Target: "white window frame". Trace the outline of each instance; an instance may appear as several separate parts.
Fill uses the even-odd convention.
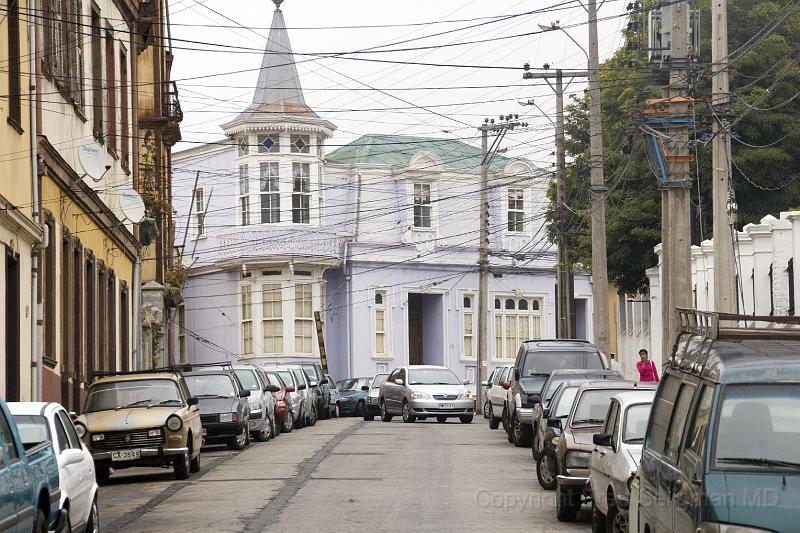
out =
[[[528,294],[520,296],[509,294],[496,294],[492,299],[492,304],[494,348],[494,360],[501,362],[513,361],[522,343],[526,340],[542,338],[545,328],[543,308],[545,299],[540,295],[532,295]],[[516,324],[516,329],[513,333],[513,343],[509,343],[510,336],[508,331],[509,323],[512,319]],[[526,320],[528,334],[525,339],[521,333],[520,320]],[[515,309],[506,309],[506,300],[513,300]],[[526,300],[528,309],[520,310],[520,300]],[[499,298],[501,307],[498,310],[496,302]]]
[[[251,221],[249,188],[250,181],[249,172],[249,165],[246,163],[239,165],[239,191],[240,225],[245,226],[250,225]]]
[[[311,223],[311,167],[310,163],[298,162],[292,162],[292,223],[306,225]],[[296,206],[296,202],[301,203],[300,207]],[[305,221],[302,216],[305,211]],[[306,205],[302,206],[304,200]]]
[[[204,187],[197,187],[194,192],[193,203],[194,201],[194,208],[193,221],[195,229],[195,238],[198,239],[206,237],[206,211]]]
[[[415,181],[411,183],[411,226],[414,230],[421,231],[434,231],[436,228],[436,224],[434,204],[435,193],[433,183],[422,181]],[[428,225],[417,225],[417,209],[419,205],[421,214],[423,209],[428,209]],[[427,202],[417,203],[418,189],[422,189],[427,188]],[[419,218],[423,218],[422,213]]]
[[[384,289],[375,289],[373,296],[373,310],[372,315],[373,329],[373,348],[372,352],[374,358],[385,358],[390,357],[390,339],[389,335],[390,325],[389,319],[388,292]],[[378,339],[379,335],[383,335],[383,351],[378,351]],[[381,312],[383,325],[382,331],[378,329],[378,316]],[[378,295],[381,295],[381,304],[378,303]]]
[[[526,189],[522,187],[508,187],[506,191],[506,203],[505,207],[506,215],[506,222],[505,226],[507,233],[514,234],[524,234],[527,229],[527,196]],[[520,220],[514,222],[515,226],[521,223],[521,229],[511,229],[511,224],[512,214],[521,216]],[[516,202],[521,202],[521,209],[515,206],[512,210],[512,201]],[[512,192],[516,197],[512,200]]]
[[[259,208],[259,220],[261,224],[279,224],[281,220],[280,165],[278,161],[264,161],[259,163],[259,197],[260,201]],[[266,221],[264,217],[265,210],[276,215],[278,220],[272,220],[270,215]],[[277,175],[273,175],[271,170],[273,167],[278,169]],[[269,207],[265,208],[265,199],[269,200]],[[277,205],[272,205],[274,200],[277,200]],[[265,174],[264,169],[271,169]]]
[[[461,360],[474,361],[477,359],[477,347],[476,342],[477,338],[476,331],[476,323],[478,311],[476,306],[477,302],[474,292],[465,292],[461,294],[461,325],[460,329],[461,333]],[[470,302],[470,308],[463,305],[468,297]],[[471,331],[467,332],[467,324],[471,324]],[[469,354],[467,348],[468,343],[470,347]]]
[[[281,136],[279,132],[264,132],[266,133],[257,134],[256,139],[258,147],[257,148],[257,153],[262,154],[273,154],[280,153]],[[272,138],[275,143],[272,148],[268,148],[262,144],[266,139],[268,137]]]
[[[279,281],[274,282],[261,283],[261,294],[262,326],[261,333],[263,353],[271,355],[284,353],[286,338],[286,331],[284,318],[283,301],[283,284]],[[273,335],[267,338],[267,323],[273,324],[273,331],[280,331],[280,337]],[[276,339],[280,338],[280,342],[279,349],[276,349]],[[267,312],[267,303],[271,305],[271,310]],[[274,313],[276,308],[278,314]]]
[[[295,283],[293,288],[294,290],[294,297],[293,299],[295,307],[294,312],[294,352],[299,355],[315,355],[314,342],[314,317],[313,313],[314,307],[314,283]],[[297,312],[298,298],[298,290],[302,287],[303,292],[307,289],[309,292],[309,297],[311,305],[309,316],[302,315]],[[302,338],[304,343],[306,337],[302,332],[303,327],[310,328],[310,351],[304,351],[302,346],[298,346],[298,338]]]
[[[249,136],[245,135],[237,139],[237,143],[238,155],[241,157],[249,155]]]
[[[311,136],[308,134],[290,134],[289,139],[290,149],[290,153],[301,154],[311,154]],[[298,148],[295,143],[296,143],[298,139],[302,139],[305,145],[302,149]]]
[[[244,356],[251,356],[255,355],[255,342],[253,316],[252,284],[246,284],[241,286],[240,307],[241,333],[241,338],[242,348],[240,353]],[[248,344],[248,329],[249,331],[249,347]]]

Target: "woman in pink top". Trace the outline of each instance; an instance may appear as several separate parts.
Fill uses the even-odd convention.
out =
[[[641,360],[635,364],[640,376],[640,381],[645,382],[659,382],[659,377],[655,363],[649,360],[647,349],[641,349],[639,353]]]

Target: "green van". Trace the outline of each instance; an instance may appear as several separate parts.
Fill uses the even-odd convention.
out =
[[[690,310],[678,310],[681,330],[657,392],[648,424],[640,468],[637,531],[645,533],[687,532],[708,533],[744,533],[800,531],[800,330],[777,326],[778,322],[800,324],[799,317],[758,317],[707,313]],[[720,327],[720,320],[724,323],[773,322],[767,327]]]

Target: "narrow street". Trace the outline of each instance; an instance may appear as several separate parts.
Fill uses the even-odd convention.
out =
[[[507,442],[502,430],[490,431],[481,417],[471,424],[424,422],[405,424],[396,419],[392,423],[364,422],[353,417],[322,422],[299,432],[281,436],[269,442],[254,445],[239,454],[220,447],[204,450],[201,472],[186,482],[174,482],[170,471],[136,469],[114,474],[109,484],[102,487],[100,499],[101,521],[106,531],[162,532],[203,531],[225,532],[338,530],[355,526],[366,531],[429,531],[500,530],[511,532],[589,531],[588,513],[584,512],[578,524],[561,524],[555,519],[553,493],[539,489],[529,450],[516,448]]]

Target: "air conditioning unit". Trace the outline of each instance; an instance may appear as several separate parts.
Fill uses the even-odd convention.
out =
[[[672,5],[666,5],[649,12],[648,21],[648,49],[650,62],[661,63],[670,61],[672,17]],[[688,52],[690,60],[695,61],[699,52],[699,10],[685,11],[687,32]]]

